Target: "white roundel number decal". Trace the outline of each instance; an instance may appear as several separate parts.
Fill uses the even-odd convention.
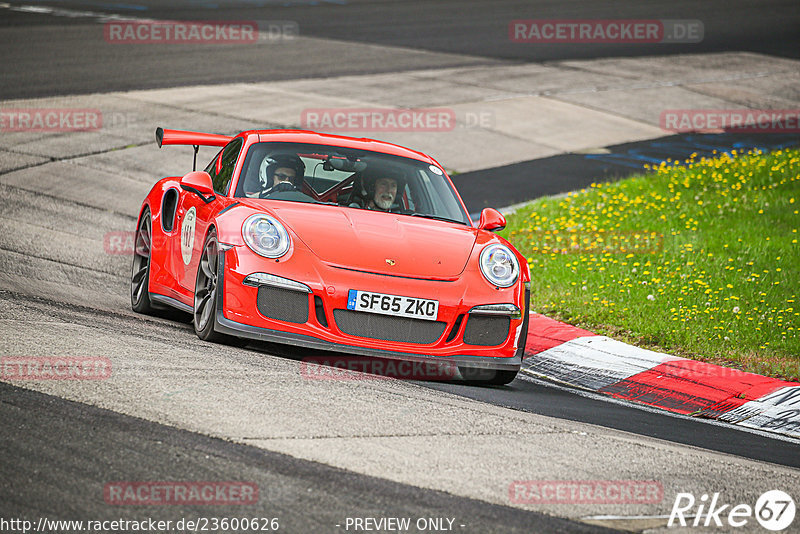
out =
[[[192,258],[195,238],[196,214],[196,209],[193,207],[187,211],[181,226],[181,252],[183,261],[185,265],[189,264]]]

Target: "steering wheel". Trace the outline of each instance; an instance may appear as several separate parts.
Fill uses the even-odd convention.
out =
[[[260,193],[259,198],[266,198],[275,193],[293,191],[297,191],[297,188],[290,182],[281,182],[267,190]]]

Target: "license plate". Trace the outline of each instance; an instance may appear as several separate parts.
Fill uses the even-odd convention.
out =
[[[436,320],[438,315],[438,301],[434,300],[385,294],[355,290],[349,290],[347,308],[351,310],[428,320]]]

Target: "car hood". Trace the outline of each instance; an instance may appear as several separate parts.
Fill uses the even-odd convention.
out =
[[[269,204],[269,209],[321,260],[334,266],[390,275],[432,279],[455,279],[463,272],[477,237],[477,229],[460,224],[359,209],[283,202]]]

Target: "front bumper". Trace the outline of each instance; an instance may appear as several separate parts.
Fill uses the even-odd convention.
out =
[[[435,356],[422,354],[398,352],[353,345],[346,345],[327,341],[300,334],[252,326],[236,322],[224,317],[219,307],[216,316],[215,330],[221,333],[249,339],[285,344],[321,350],[334,351],[363,356],[403,360],[428,362],[432,361],[449,363],[461,366],[499,370],[519,370],[521,363],[521,355],[517,354],[510,358],[499,358],[463,355],[457,356]]]
[[[460,340],[445,339],[453,328],[459,329],[456,319],[459,314],[465,319],[464,314],[477,305],[486,304],[487,300],[465,302],[462,297],[458,306],[442,314],[447,323],[446,331],[437,342],[432,344],[415,344],[386,341],[349,335],[341,331],[332,319],[334,310],[343,308],[327,291],[328,286],[321,282],[325,275],[317,268],[303,282],[308,282],[310,306],[314,305],[316,299],[324,299],[329,324],[320,324],[312,311],[306,324],[287,323],[262,316],[257,310],[256,302],[257,288],[243,284],[244,278],[259,268],[263,270],[263,260],[233,249],[220,256],[215,320],[215,328],[218,332],[238,337],[363,356],[422,362],[442,362],[466,367],[512,371],[520,369],[527,325],[527,293],[520,284],[516,290],[510,289],[519,305],[524,302],[523,317],[510,320],[509,332],[499,346],[471,346]],[[337,285],[349,288],[357,287],[379,291],[369,286],[368,275],[337,272]],[[466,326],[461,323],[460,329],[462,337]],[[273,264],[276,270],[280,271],[280,264]],[[279,273],[289,278],[291,273]],[[315,278],[321,281],[314,283]]]

